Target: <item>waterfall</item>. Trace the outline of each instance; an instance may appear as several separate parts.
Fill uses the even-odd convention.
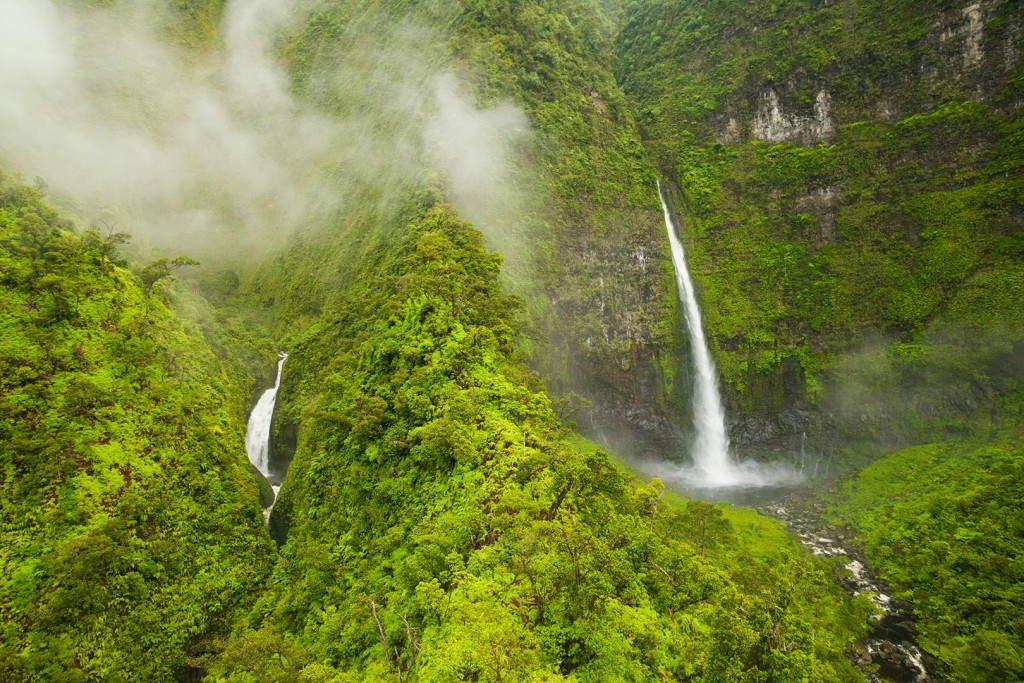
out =
[[[695,437],[693,456],[694,466],[706,484],[729,484],[734,479],[728,449],[729,445],[725,424],[725,415],[718,387],[717,374],[704,337],[700,312],[686,262],[685,254],[659,183],[658,188],[671,248],[671,254],[675,270],[679,296],[683,303],[696,378],[694,389],[693,414]]]
[[[646,469],[652,474],[661,477],[671,483],[678,483],[689,492],[704,490],[719,492],[727,488],[737,489],[793,486],[803,481],[803,476],[791,467],[782,463],[734,462],[730,456],[724,409],[718,387],[717,373],[704,338],[701,318],[692,280],[688,271],[684,250],[679,238],[659,182],[658,189],[671,248],[672,259],[675,270],[679,296],[684,306],[696,379],[693,398],[693,420],[695,431],[692,468],[673,467],[663,463]]]
[[[266,477],[270,476],[269,465],[269,446],[271,421],[277,394],[280,384],[282,367],[287,357],[286,353],[280,352],[274,386],[263,393],[250,415],[245,440],[245,446],[250,462]]]

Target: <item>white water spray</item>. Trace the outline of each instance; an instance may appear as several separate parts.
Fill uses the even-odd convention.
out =
[[[693,419],[695,430],[692,468],[660,466],[652,473],[670,481],[677,480],[689,487],[716,489],[732,487],[740,488],[789,485],[802,481],[802,476],[788,467],[751,462],[734,463],[730,457],[724,410],[718,387],[717,373],[704,338],[701,316],[694,289],[687,267],[684,249],[678,235],[659,182],[658,189],[669,239],[680,299],[683,303],[696,377],[693,405]]]
[[[274,386],[264,392],[251,413],[248,423],[245,441],[246,450],[250,461],[265,477],[269,477],[269,445],[271,421],[276,401],[276,397],[280,384],[282,367],[287,357],[286,353],[281,352]]]

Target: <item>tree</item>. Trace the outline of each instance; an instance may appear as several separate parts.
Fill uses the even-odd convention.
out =
[[[178,269],[185,266],[195,266],[200,265],[198,261],[186,256],[179,256],[172,260],[165,258],[157,259],[146,266],[140,271],[139,276],[142,281],[146,295],[149,296],[158,282],[172,277],[173,272]]]
[[[718,506],[702,501],[693,500],[688,503],[688,515],[692,537],[695,543],[699,545],[701,557],[704,558],[707,544],[718,536],[726,534],[730,528],[728,520],[724,519],[722,509]]]

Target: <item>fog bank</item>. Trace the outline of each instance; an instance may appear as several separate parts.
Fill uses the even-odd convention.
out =
[[[217,47],[203,52],[187,50],[167,40],[167,26],[177,19],[159,2],[112,2],[103,7],[83,7],[43,0],[3,0],[0,11],[0,167],[44,179],[56,196],[70,200],[88,221],[116,227],[157,246],[207,256],[222,251],[276,246],[297,227],[316,224],[343,207],[361,185],[379,182],[385,194],[437,168],[447,179],[452,201],[486,231],[517,204],[507,169],[513,148],[529,137],[525,116],[510,103],[479,107],[447,69],[430,28],[404,25],[364,38],[370,53],[356,54],[357,44],[338,50],[332,67],[313,86],[333,90],[317,104],[295,95],[277,52],[280,37],[300,31],[311,9],[301,0],[229,0],[223,14]],[[323,99],[343,103],[326,110]]]

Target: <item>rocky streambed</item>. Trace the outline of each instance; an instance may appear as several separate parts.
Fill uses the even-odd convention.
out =
[[[930,683],[942,680],[935,674],[935,659],[917,645],[916,617],[910,604],[892,598],[887,590],[868,567],[864,558],[851,544],[851,540],[844,531],[824,523],[821,504],[786,499],[761,506],[760,511],[785,523],[814,554],[826,557],[841,557],[846,559],[845,567],[851,575],[842,580],[843,586],[851,595],[866,595],[876,607],[876,613],[872,618],[872,629],[868,638],[858,644],[850,657],[871,683]]]

